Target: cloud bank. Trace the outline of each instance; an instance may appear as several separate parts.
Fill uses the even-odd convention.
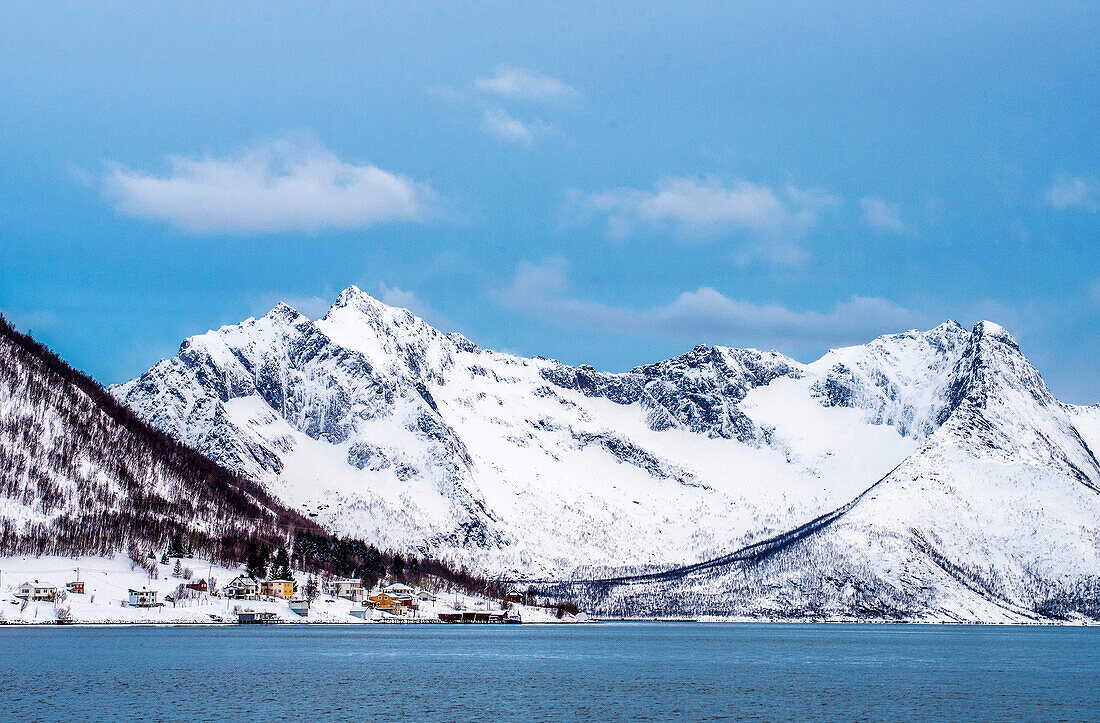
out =
[[[862,212],[861,220],[865,224],[877,230],[902,235],[910,233],[912,229],[902,220],[900,208],[896,205],[878,198],[865,197],[860,200]]]
[[[1095,178],[1063,175],[1055,180],[1045,193],[1045,197],[1050,206],[1059,210],[1076,208],[1094,212],[1100,205],[1100,185]]]
[[[501,108],[491,108],[484,112],[482,120],[482,129],[502,140],[523,145],[530,146],[536,135],[548,130],[539,122],[529,123],[514,118]]]
[[[576,298],[570,292],[564,264],[559,258],[538,264],[522,263],[511,283],[497,294],[497,299],[504,305],[558,325],[601,330],[694,343],[703,342],[727,345],[800,350],[860,343],[884,333],[935,325],[929,317],[882,298],[854,296],[823,311],[799,311],[777,304],[758,304],[729,297],[708,286],[685,292],[666,303],[641,309],[612,305]]]
[[[437,195],[428,184],[369,165],[359,165],[342,160],[315,142],[285,139],[255,147],[233,157],[192,159],[178,156],[168,157],[170,172],[162,177],[113,164],[102,180],[102,189],[120,214],[162,221],[192,233],[231,233],[244,234],[299,231],[314,232],[326,229],[363,229],[380,223],[425,220],[436,214]]]
[[[708,235],[731,230],[746,230],[775,235],[803,231],[816,223],[821,210],[837,204],[838,200],[831,195],[816,189],[800,189],[790,186],[778,191],[743,179],[726,184],[715,178],[674,177],[661,180],[650,190],[623,187],[579,196],[587,209],[606,216],[612,232],[622,237],[639,228],[658,229],[671,226],[686,234]]]
[[[484,93],[545,103],[555,103],[574,99],[580,96],[579,91],[560,80],[522,67],[502,65],[496,67],[494,76],[475,78],[475,88]]]

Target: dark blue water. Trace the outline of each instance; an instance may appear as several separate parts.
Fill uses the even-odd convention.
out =
[[[623,623],[563,626],[372,626],[0,628],[0,715],[5,720],[59,719],[256,720],[320,719],[370,721],[392,716],[431,721],[624,719],[903,720],[958,718],[988,720],[1083,720],[1100,718],[1100,628]]]

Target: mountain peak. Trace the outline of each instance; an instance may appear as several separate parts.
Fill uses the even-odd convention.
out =
[[[1018,349],[1018,344],[1009,332],[1002,326],[996,323],[986,320],[982,320],[977,323],[972,332],[976,339],[986,338],[1007,344],[1014,348]]]
[[[280,301],[276,306],[271,309],[265,316],[270,319],[277,320],[281,319],[289,321],[293,321],[303,316],[299,311],[285,302]]]
[[[370,308],[387,307],[387,305],[361,289],[356,285],[352,284],[339,293],[331,308],[338,308],[352,305],[365,306]]]

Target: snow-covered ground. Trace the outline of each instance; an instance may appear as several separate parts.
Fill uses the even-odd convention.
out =
[[[578,569],[669,566],[706,559],[813,518],[850,500],[916,450],[944,401],[944,387],[970,333],[956,324],[881,338],[865,346],[838,350],[809,366],[775,352],[700,346],[676,358],[617,374],[481,349],[459,335],[442,333],[406,310],[389,307],[352,286],[342,293],[322,320],[312,321],[283,303],[264,316],[187,339],[177,355],[111,392],[154,425],[266,486],[284,502],[340,534],[355,535],[386,548],[444,557],[491,574],[564,576]]]
[[[422,620],[438,620],[438,613],[459,610],[501,610],[500,601],[448,591],[438,591],[436,601],[422,601],[419,610],[397,617],[368,609],[365,618],[351,614],[366,610],[362,604],[322,593],[312,602],[307,616],[303,617],[292,611],[287,600],[239,600],[199,593],[194,597],[156,607],[135,607],[128,605],[130,588],[156,590],[158,602],[163,602],[166,595],[174,596],[180,584],[193,580],[214,578],[219,588],[244,572],[241,568],[225,568],[199,559],[181,558],[181,566],[194,572],[192,579],[172,576],[175,560],[169,565],[157,565],[157,577],[153,578],[123,555],[111,557],[0,557],[0,623],[49,624],[57,622],[59,610],[68,610],[75,624],[181,624],[236,623],[238,611],[272,612],[283,623],[350,623]],[[67,583],[77,580],[84,582],[84,594],[65,592],[57,602],[26,602],[16,597],[20,585],[28,581],[52,586],[63,592]],[[584,621],[585,615],[557,618],[553,610],[514,604],[511,613],[518,614],[524,623],[555,623]],[[309,576],[298,571],[294,576],[302,591]]]

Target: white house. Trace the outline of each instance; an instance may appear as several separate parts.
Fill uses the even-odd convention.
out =
[[[139,589],[129,589],[129,606],[134,607],[156,607],[158,604],[156,598],[158,592],[145,588]]]
[[[258,582],[249,576],[238,576],[221,589],[226,597],[237,599],[257,599],[259,595],[260,587]]]
[[[398,596],[403,595],[411,595],[415,592],[413,587],[400,583],[394,583],[384,588],[383,591],[389,594]]]
[[[360,580],[352,578],[346,579],[334,579],[326,583],[326,591],[334,596],[350,600],[354,602],[362,602],[365,596],[365,591]]]
[[[46,601],[51,602],[55,601],[58,593],[57,588],[52,585],[35,580],[32,582],[25,582],[19,587],[15,597],[30,601]]]

